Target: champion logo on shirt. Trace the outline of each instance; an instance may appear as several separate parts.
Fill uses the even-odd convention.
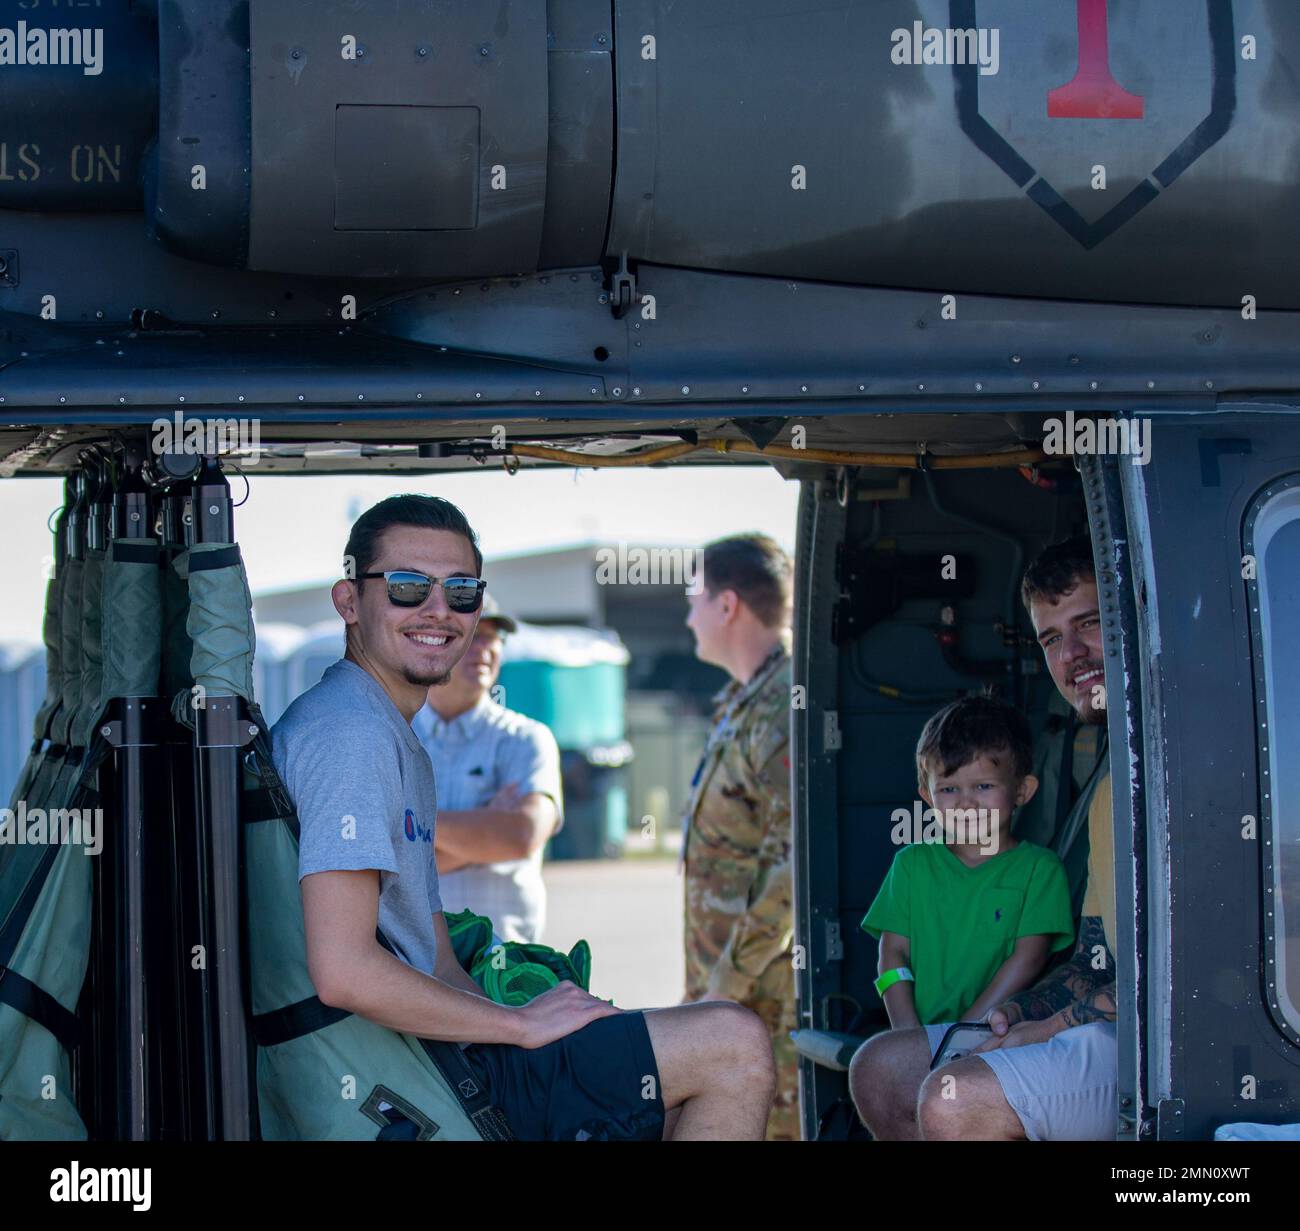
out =
[[[996,907],[995,912],[995,920],[1000,922],[1002,915],[1001,909]]]
[[[404,817],[404,832],[408,841],[415,842],[418,838],[427,843],[432,841],[432,831],[418,822],[412,809],[406,809]]]

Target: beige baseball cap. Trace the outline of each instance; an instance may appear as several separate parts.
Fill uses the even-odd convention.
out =
[[[518,624],[511,616],[504,614],[489,590],[485,590],[483,595],[482,610],[479,623],[490,621],[497,623],[504,632],[513,633],[517,631]]]

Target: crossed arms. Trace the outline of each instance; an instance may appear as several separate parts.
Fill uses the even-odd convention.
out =
[[[559,825],[559,809],[549,794],[535,791],[520,795],[515,783],[501,787],[483,808],[438,812],[435,834],[435,851],[439,873],[444,875],[472,864],[482,865],[528,858],[549,839]]]

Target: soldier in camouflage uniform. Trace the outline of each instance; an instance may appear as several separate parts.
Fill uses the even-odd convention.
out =
[[[800,1139],[796,1057],[788,1034],[795,1026],[789,734],[791,707],[791,661],[789,651],[791,560],[766,536],[750,535],[713,543],[704,550],[704,590],[692,597],[689,624],[696,636],[698,657],[727,669],[733,680],[718,696],[715,724],[695,776],[685,818],[685,928],[687,1000],[726,998],[750,1008],[762,1018],[772,1038],[778,1081],[767,1133],[768,1140]]]

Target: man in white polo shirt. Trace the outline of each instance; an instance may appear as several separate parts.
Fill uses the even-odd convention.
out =
[[[543,845],[562,825],[562,795],[558,745],[551,731],[544,725],[499,704],[490,696],[501,668],[503,634],[516,631],[517,624],[485,592],[482,615],[469,648],[445,684],[430,687],[426,705],[415,715],[411,726],[433,763],[438,803],[435,849],[443,907],[448,914],[467,909],[490,918],[500,939],[531,942],[540,940],[545,914],[545,890],[541,872]]]

